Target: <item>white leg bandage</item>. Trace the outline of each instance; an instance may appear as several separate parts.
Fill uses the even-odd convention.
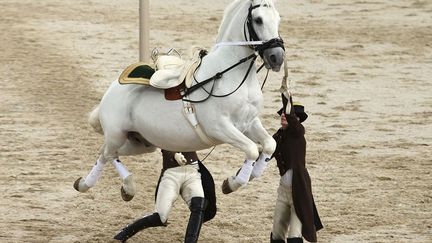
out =
[[[116,169],[122,179],[128,178],[127,177],[132,174],[127,170],[127,169],[122,163],[119,159],[114,159],[112,162],[112,163]]]
[[[91,171],[87,176],[85,179],[85,183],[88,187],[92,187],[96,184],[100,177],[104,167],[106,165],[99,160],[98,159],[96,163],[93,167]]]
[[[239,172],[236,176],[235,178],[235,182],[240,183],[238,184],[244,185],[248,182],[253,169],[253,164],[256,162],[252,160],[246,160],[243,165]]]
[[[267,154],[261,153],[257,161],[254,166],[251,176],[252,178],[256,178],[261,176],[266,168],[266,167],[271,156]]]

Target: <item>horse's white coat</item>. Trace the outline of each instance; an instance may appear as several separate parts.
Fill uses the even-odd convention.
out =
[[[122,85],[115,81],[111,85],[103,97],[97,111],[92,112],[92,123],[97,127],[95,113],[97,114],[105,137],[105,142],[99,160],[105,162],[116,158],[120,155],[130,155],[151,152],[157,147],[172,151],[196,151],[211,147],[202,141],[182,113],[183,105],[181,100],[173,101],[165,100],[163,91],[152,87],[131,84]],[[264,154],[271,155],[275,148],[275,141],[263,127],[258,116],[262,106],[263,98],[256,72],[256,68],[254,64],[245,82],[235,93],[223,98],[212,97],[204,102],[195,104],[197,118],[206,135],[216,141],[213,145],[227,143],[243,151],[247,161],[255,161],[259,156],[257,143],[262,145]],[[254,24],[255,30],[261,40],[268,40],[279,37],[278,28],[280,19],[272,1],[252,0],[236,0],[226,9],[216,42],[245,41],[244,32],[244,24],[247,17],[249,6],[262,3],[261,7],[255,8],[252,13],[254,18],[261,17],[262,25]],[[236,63],[241,59],[253,54],[254,50],[247,46],[216,46],[202,59],[202,65],[196,73],[196,80],[204,80],[229,67]],[[214,83],[214,94],[219,95],[228,94],[237,88],[245,76],[251,61],[247,61],[226,73]],[[132,131],[138,133],[154,146],[149,147],[129,140],[127,134]],[[189,95],[190,100],[200,100],[207,97],[207,93],[201,88]],[[246,183],[253,169],[249,167],[244,173]],[[212,83],[205,85],[206,90],[210,91]],[[284,50],[275,47],[275,52]]]

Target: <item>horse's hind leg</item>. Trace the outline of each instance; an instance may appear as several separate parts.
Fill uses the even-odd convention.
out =
[[[127,135],[127,139],[125,143],[120,147],[118,153],[120,156],[127,155],[136,155],[146,153],[154,152],[156,149],[156,147],[146,140],[143,136],[136,132],[128,132]]]
[[[130,173],[120,160],[118,158],[113,160],[112,159],[112,163],[116,169],[122,179],[121,195],[123,200],[128,201],[132,200],[135,194],[136,190],[135,182],[132,173]]]
[[[91,187],[95,186],[97,182],[101,176],[102,173],[106,163],[106,161],[102,155],[103,151],[105,147],[105,144],[101,146],[100,151],[100,155],[95,164],[92,168],[88,175],[85,178],[81,177],[76,180],[74,184],[74,188],[78,191],[80,192],[84,192],[88,191]]]
[[[157,149],[148,142],[141,136],[139,134],[132,132],[127,133],[127,139],[123,145],[118,149],[118,156],[129,155],[134,155],[153,152]],[[132,175],[121,162],[118,158],[112,161],[113,164],[123,181],[123,184],[121,188],[121,195],[124,201],[130,201],[134,197],[136,190],[135,183]]]
[[[125,144],[126,140],[126,135],[122,133],[118,133],[117,136],[109,136],[105,135],[105,143],[101,148],[99,157],[96,163],[93,167],[89,174],[84,178],[80,178],[75,182],[74,187],[77,190],[81,192],[86,192],[87,190],[95,185],[101,176],[103,169],[105,166],[106,162],[111,161],[121,177],[122,177],[123,183],[121,190],[122,194],[122,198],[126,201],[131,200],[135,194],[136,189],[134,181],[132,175],[121,162],[118,157],[118,150]]]
[[[127,142],[127,133],[121,132],[116,133],[118,134],[113,134],[110,136],[105,135],[105,141],[106,145],[104,150],[103,155],[106,161],[111,161],[114,166],[122,179],[121,193],[123,200],[128,201],[132,200],[136,192],[136,188],[132,173],[130,173],[117,156],[119,156],[119,151]]]

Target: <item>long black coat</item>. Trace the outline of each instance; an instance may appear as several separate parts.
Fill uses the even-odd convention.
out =
[[[306,147],[306,141],[304,136],[305,130],[303,126],[298,120],[294,114],[286,115],[288,127],[284,129],[279,129],[273,136],[277,143],[276,149],[273,155],[276,159],[281,177],[289,169],[293,170],[292,186],[293,200],[296,213],[302,224],[302,234],[305,239],[310,242],[316,242],[317,240],[316,231],[320,230],[323,226],[320,220],[314,201],[312,193],[310,177],[305,165]]]

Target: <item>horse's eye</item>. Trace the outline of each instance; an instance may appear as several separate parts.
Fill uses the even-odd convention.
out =
[[[262,25],[263,23],[263,21],[261,17],[258,17],[254,19],[254,22],[258,25]]]

